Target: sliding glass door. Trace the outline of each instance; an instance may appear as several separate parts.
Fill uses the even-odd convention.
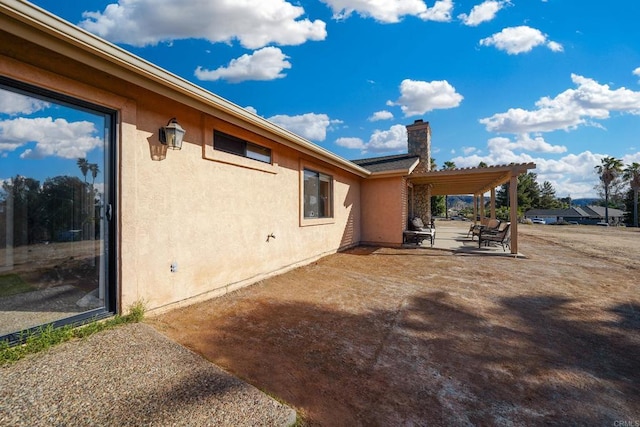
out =
[[[113,224],[110,220],[113,210],[113,159],[115,113],[106,109],[0,78],[0,337],[15,339],[16,333],[49,323],[60,324],[107,315],[116,308],[112,267]]]

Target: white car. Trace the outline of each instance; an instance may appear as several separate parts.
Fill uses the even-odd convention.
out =
[[[533,224],[546,224],[545,220],[540,218],[533,218],[531,220]]]

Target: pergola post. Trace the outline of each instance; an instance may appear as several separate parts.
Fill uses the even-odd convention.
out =
[[[477,222],[478,214],[478,204],[477,202],[478,198],[477,194],[474,194],[473,197],[473,221],[476,222]]]
[[[479,195],[480,211],[480,217],[483,218],[485,217],[485,212],[484,193],[483,193]]]
[[[510,246],[512,254],[518,254],[518,213],[517,211],[518,207],[517,188],[518,182],[518,178],[517,174],[512,174],[510,180],[509,190],[510,198],[510,203],[511,241]]]
[[[496,200],[496,194],[495,187],[493,187],[492,189],[491,187],[490,198],[490,218],[495,220],[496,216],[496,212],[495,208]]]

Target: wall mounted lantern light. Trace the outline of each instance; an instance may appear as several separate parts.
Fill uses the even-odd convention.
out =
[[[159,128],[159,139],[161,143],[171,149],[180,150],[182,146],[182,141],[184,136],[186,132],[179,124],[176,119],[177,118],[172,118],[165,127]]]

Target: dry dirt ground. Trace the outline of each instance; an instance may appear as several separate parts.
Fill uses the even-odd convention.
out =
[[[520,225],[520,251],[526,258],[462,255],[435,249],[398,249],[361,247],[323,258],[317,262],[222,297],[160,315],[149,321],[160,331],[228,371],[296,408],[307,425],[345,426],[448,425],[638,425],[640,421],[640,230],[581,226]]]

